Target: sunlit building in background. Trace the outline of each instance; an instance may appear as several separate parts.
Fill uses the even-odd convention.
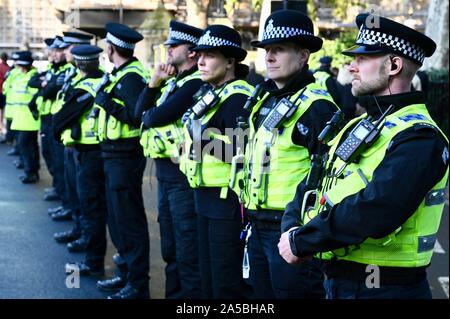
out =
[[[145,35],[145,40],[138,44],[136,51],[137,56],[148,64],[153,64],[164,59],[164,49],[161,44],[166,36],[168,22],[172,17],[180,21],[187,21],[189,7],[186,3],[199,0],[0,0],[0,51],[10,52],[21,49],[31,49],[38,57],[43,55],[43,39],[59,34],[66,30],[80,29],[95,35],[98,42],[104,35],[103,25],[109,21],[121,22],[136,28]],[[242,33],[244,49],[254,50],[248,43],[258,36],[260,10],[254,8],[255,0],[228,1],[224,0],[200,0],[204,3],[208,3],[207,20],[209,24],[218,23],[226,24],[234,27]],[[331,39],[347,28],[353,27],[354,16],[361,10],[361,6],[347,6],[345,17],[336,17],[334,10],[325,0],[307,1],[309,7],[314,4],[316,11],[315,23],[321,36]],[[429,0],[412,1],[408,0],[385,0],[359,1],[362,5],[373,4],[387,12],[387,16],[394,18],[400,18],[403,22],[423,31],[427,8]],[[255,51],[251,51],[248,57],[253,57]]]

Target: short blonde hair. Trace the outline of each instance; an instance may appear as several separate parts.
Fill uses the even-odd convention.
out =
[[[405,79],[411,82],[416,74],[420,67],[419,65],[408,59],[402,57],[403,63],[403,68],[404,72],[402,72]]]

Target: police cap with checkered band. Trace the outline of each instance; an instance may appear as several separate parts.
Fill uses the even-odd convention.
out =
[[[16,52],[12,52],[11,57],[11,58],[13,61],[17,61],[18,60],[20,56],[19,55],[17,50]]]
[[[63,32],[63,41],[68,44],[70,45],[75,44],[90,44],[90,42],[93,38],[93,36],[89,34],[78,32]]]
[[[118,47],[129,50],[134,50],[136,43],[144,39],[140,33],[125,25],[117,23],[111,23],[106,23],[105,27],[107,32],[106,41]]]
[[[46,43],[47,48],[51,48],[52,43],[53,45],[54,39],[55,38],[45,38],[44,41],[45,45]]]
[[[356,23],[359,29],[359,32],[354,46],[342,52],[345,55],[351,56],[356,55],[376,55],[392,53],[397,54],[406,58],[421,66],[425,58],[431,56],[434,52],[436,48],[436,44],[433,40],[421,33],[404,25],[385,18],[367,13],[363,13],[356,16]]]
[[[16,64],[22,66],[28,66],[32,64],[33,63],[33,59],[32,54],[30,51],[18,51],[14,53],[18,54],[17,55],[17,59],[15,61]]]
[[[56,36],[53,41],[51,45],[49,47],[53,49],[64,49],[67,45],[63,40],[61,36]]]
[[[81,44],[81,45],[76,46],[71,49],[71,52],[75,60],[82,61],[95,60],[99,58],[99,54],[103,51],[102,49],[94,45],[85,44]]]
[[[169,36],[168,40],[163,45],[172,45],[187,44],[191,44],[196,45],[199,39],[202,34],[203,30],[183,23],[171,19],[169,29]]]
[[[237,62],[243,61],[248,53],[241,47],[242,43],[241,37],[238,31],[224,25],[211,25],[205,29],[196,46],[191,50],[196,51],[211,50],[216,49],[227,57],[231,57],[235,58]]]
[[[314,36],[314,31],[313,24],[310,18],[301,12],[293,10],[279,10],[271,14],[267,19],[264,26],[264,29],[261,41],[251,41],[251,45],[256,47],[263,48],[267,45],[282,42],[292,42],[296,43],[312,52],[316,52],[321,49],[323,41],[318,37]]]

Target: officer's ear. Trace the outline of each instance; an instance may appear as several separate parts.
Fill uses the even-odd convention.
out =
[[[310,51],[307,49],[299,47],[298,52],[301,63],[304,64],[308,63],[309,58],[310,54]]]
[[[403,68],[403,59],[397,56],[391,55],[389,56],[390,62],[390,69],[389,74],[390,76],[394,76],[400,73]]]
[[[235,62],[235,58],[227,58],[227,64],[226,68],[229,69],[234,66]]]
[[[198,59],[198,56],[196,51],[193,51],[189,50],[188,53],[188,58],[191,59]]]
[[[113,45],[112,45],[109,43],[108,42],[107,48],[107,52],[108,56],[109,56],[113,55],[114,51]]]

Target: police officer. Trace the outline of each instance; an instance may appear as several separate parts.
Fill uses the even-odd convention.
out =
[[[198,214],[199,249],[201,281],[203,298],[240,298],[249,296],[249,288],[243,281],[241,274],[243,247],[239,237],[242,225],[238,199],[228,186],[232,157],[236,153],[235,140],[228,130],[236,128],[238,116],[247,119],[248,114],[243,107],[253,88],[244,80],[248,72],[248,67],[240,63],[246,56],[247,52],[241,48],[241,36],[237,31],[222,25],[213,25],[206,28],[197,45],[193,50],[199,53],[198,67],[203,81],[208,82],[196,95],[197,101],[183,117],[185,121],[185,137],[184,152],[180,159],[180,168],[187,177],[190,186],[194,188],[196,210]]]
[[[16,62],[16,67],[24,74],[14,80],[14,85],[9,94],[14,94],[14,100],[12,104],[15,108],[11,126],[11,129],[17,131],[17,137],[18,145],[23,162],[25,174],[20,177],[22,183],[36,183],[39,179],[38,171],[40,166],[39,159],[39,149],[37,139],[37,135],[39,128],[39,119],[36,113],[33,114],[29,107],[31,101],[38,90],[28,86],[28,82],[33,75],[37,73],[36,69],[32,66],[33,60],[32,55],[30,51],[18,51],[18,58]]]
[[[333,60],[331,56],[324,56],[319,59],[320,66],[313,74],[316,79],[316,83],[317,83],[329,92],[336,104],[340,105],[341,100],[336,80],[331,70],[331,64]]]
[[[178,149],[183,137],[182,132],[181,117],[194,102],[194,95],[203,83],[198,70],[196,53],[190,50],[197,42],[202,32],[200,29],[172,20],[170,24],[169,39],[164,43],[167,47],[167,62],[157,66],[148,85],[141,94],[137,104],[137,112],[141,113],[146,110],[142,117],[143,128],[148,129],[143,132],[141,140],[144,150],[144,154],[154,159],[156,166],[156,176],[158,180],[158,221],[160,226],[162,258],[166,263],[165,271],[166,277],[165,295],[166,299],[181,298],[200,298],[200,275],[198,267],[198,257],[197,220],[195,210],[193,190],[189,186],[185,176],[180,172],[178,164]]]
[[[3,134],[4,128],[5,130],[4,123],[4,114],[5,100],[5,96],[3,93],[3,84],[10,69],[10,68],[7,62],[8,58],[8,54],[4,52],[3,51],[0,55],[0,143],[6,143],[6,140]]]
[[[355,57],[349,68],[353,78],[352,94],[359,97],[359,102],[368,112],[348,123],[335,139],[328,155],[327,173],[321,192],[321,201],[306,214],[299,227],[300,214],[299,207],[304,195],[300,186],[293,202],[288,205],[283,222],[283,232],[279,245],[280,254],[290,263],[300,262],[319,252],[326,261],[325,268],[327,276],[325,283],[328,298],[432,298],[426,276],[426,269],[431,259],[445,199],[445,187],[448,180],[448,141],[427,112],[422,92],[410,92],[411,80],[425,58],[431,56],[437,45],[428,37],[414,30],[386,18],[367,14],[359,14],[356,19],[359,30],[356,45],[342,53]],[[377,271],[379,285],[367,276]],[[363,147],[355,147],[360,141],[371,142]]]
[[[19,151],[17,145],[17,139],[15,136],[15,132],[11,129],[11,125],[14,112],[14,106],[11,105],[12,101],[14,98],[14,94],[9,93],[14,86],[14,82],[17,77],[23,75],[19,68],[15,67],[16,62],[19,56],[17,52],[13,52],[11,55],[11,59],[13,62],[13,67],[9,71],[3,84],[3,93],[6,97],[5,102],[4,116],[6,121],[6,128],[7,132],[6,135],[6,139],[10,144],[14,144],[13,148],[7,151],[7,155],[15,156],[19,156]]]
[[[51,117],[41,114],[42,110],[46,107],[40,90],[39,93],[34,101],[34,106],[40,114],[41,127],[40,128],[40,139],[41,153],[54,184],[51,151],[49,135],[47,134],[51,128]],[[30,87],[41,89],[41,83],[46,77],[49,78],[51,73],[55,48],[51,46],[56,38],[45,38],[44,42],[46,46],[46,50],[48,62],[46,70],[32,77],[29,82]],[[44,198],[53,199],[60,199],[53,187],[44,189]],[[62,205],[57,208],[62,210]],[[51,207],[49,211],[53,212]]]
[[[67,206],[68,210],[64,210],[55,213],[51,216],[53,220],[63,220],[71,218],[75,221],[75,225],[71,230],[54,234],[54,239],[59,242],[67,242],[67,249],[71,252],[78,252],[86,250],[89,240],[89,231],[83,230],[83,221],[81,218],[81,204],[78,196],[77,187],[77,177],[74,153],[74,148],[62,141],[64,145],[64,164],[65,198],[67,202]],[[80,70],[76,68],[74,59],[70,51],[74,47],[79,45],[88,44],[93,37],[87,34],[76,32],[63,32],[63,43],[60,47],[64,49],[65,60],[72,66],[65,71],[63,85],[57,95],[57,98],[51,109],[54,136],[56,141],[61,141],[59,132],[55,132],[55,128],[60,127],[61,123],[65,122],[66,112],[62,112],[58,117],[55,116],[60,110],[76,85],[81,81],[83,77]],[[70,211],[71,215],[66,214]]]
[[[55,135],[60,136],[66,148],[73,147],[73,156],[76,166],[76,190],[80,204],[81,236],[87,242],[85,261],[76,263],[81,275],[104,275],[104,258],[106,251],[106,221],[107,217],[105,187],[105,179],[103,171],[103,163],[99,143],[95,134],[96,123],[92,113],[93,105],[96,92],[100,87],[103,74],[99,69],[99,55],[103,50],[98,47],[86,44],[81,44],[72,48],[71,53],[82,76],[81,80],[75,83],[72,89],[67,93],[62,109],[53,116]],[[76,236],[75,230],[66,236]],[[71,267],[73,263],[66,266]]]
[[[115,66],[111,74],[110,82],[105,89],[97,94],[95,102],[99,108],[98,136],[100,140],[106,180],[106,191],[109,219],[108,223],[113,242],[121,256],[125,259],[128,270],[125,287],[123,281],[115,279],[98,282],[98,288],[103,289],[123,287],[119,292],[108,297],[114,299],[149,298],[149,235],[142,194],[142,180],[146,162],[139,140],[139,132],[140,118],[135,117],[135,108],[138,96],[145,86],[148,79],[148,73],[143,66],[133,55],[135,44],[143,39],[142,35],[125,25],[114,23],[107,23],[106,28],[107,51],[109,59]]]
[[[67,196],[65,192],[64,165],[64,148],[62,144],[54,139],[52,132],[51,120],[52,114],[51,112],[57,100],[57,95],[63,84],[66,70],[71,68],[71,64],[66,62],[64,51],[65,44],[60,36],[56,36],[50,47],[54,49],[53,56],[53,62],[50,70],[46,73],[44,77],[40,76],[34,77],[30,83],[30,87],[36,87],[40,89],[39,95],[42,96],[41,102],[36,101],[40,116],[43,120],[44,125],[41,128],[41,140],[44,148],[49,148],[52,160],[51,164],[53,175],[53,184],[55,191],[44,194],[44,199],[49,201],[61,199],[65,208],[65,218],[71,218]]]
[[[322,274],[315,261],[300,267],[293,267],[285,263],[279,255],[277,245],[280,234],[280,223],[286,204],[294,197],[296,185],[305,178],[309,170],[311,156],[323,152],[317,138],[320,132],[337,108],[328,92],[314,82],[314,78],[308,71],[308,61],[310,54],[318,51],[322,45],[322,40],[314,35],[312,21],[305,15],[297,11],[289,10],[281,10],[273,13],[266,20],[262,40],[252,42],[253,45],[266,51],[265,59],[268,79],[263,85],[259,100],[254,104],[250,118],[250,142],[245,153],[245,188],[240,190],[241,199],[246,205],[246,212],[251,224],[251,234],[248,239],[249,280],[257,298],[319,298],[324,296],[322,284]]]

